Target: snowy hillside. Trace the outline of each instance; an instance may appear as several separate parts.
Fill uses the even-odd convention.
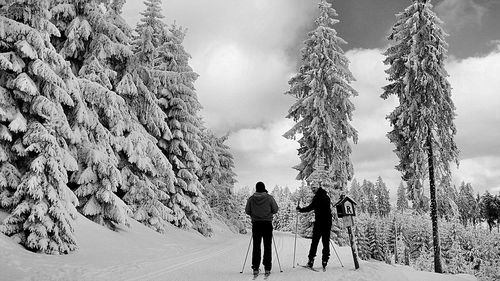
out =
[[[250,235],[239,235],[229,232],[223,225],[216,223],[214,227],[214,237],[206,238],[197,233],[184,231],[174,228],[168,229],[166,235],[159,234],[134,221],[130,228],[113,232],[80,216],[75,230],[80,247],[74,254],[53,256],[28,252],[8,237],[0,234],[0,281],[21,280],[76,280],[80,281],[101,280],[190,280],[251,280],[250,252],[243,274],[240,274],[249,242]],[[314,272],[302,268],[292,267],[294,236],[289,233],[275,232],[275,242],[283,272],[280,273],[273,245],[273,269],[269,280],[298,280],[403,281],[407,280],[418,281],[471,281],[477,278],[467,275],[445,275],[416,271],[410,267],[389,265],[379,262],[369,262],[361,261],[359,270],[355,272],[349,247],[335,247],[345,267],[341,266],[333,251],[327,272]],[[305,262],[310,240],[297,239],[297,261]],[[263,280],[262,275],[257,278]]]

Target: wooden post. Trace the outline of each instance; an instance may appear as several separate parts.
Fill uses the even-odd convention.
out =
[[[355,238],[353,234],[352,227],[354,225],[354,221],[353,217],[356,215],[355,208],[356,203],[351,199],[347,196],[341,195],[339,201],[335,205],[337,212],[338,218],[343,217],[343,225],[347,228],[349,236],[354,263],[355,269],[359,268],[358,258],[357,257],[358,253]]]
[[[359,265],[357,257],[357,248],[353,233],[351,227],[352,226],[347,226],[351,247],[353,257],[355,268],[356,269],[360,268],[359,267]]]

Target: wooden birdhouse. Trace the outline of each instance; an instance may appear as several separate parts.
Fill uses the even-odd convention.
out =
[[[337,216],[340,218],[348,216],[356,216],[355,208],[356,202],[347,196],[341,195],[340,199],[335,205],[337,212]]]

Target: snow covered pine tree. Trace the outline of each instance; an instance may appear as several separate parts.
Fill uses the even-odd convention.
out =
[[[171,136],[157,135],[158,145],[172,165],[172,169],[176,179],[173,186],[168,189],[169,198],[164,202],[172,211],[173,223],[178,226],[194,228],[204,235],[211,236],[212,230],[208,222],[212,212],[202,192],[203,187],[198,179],[202,173],[200,155],[202,150],[201,139],[201,122],[197,113],[201,108],[194,89],[194,82],[198,76],[191,68],[188,63],[190,56],[184,49],[182,45],[185,34],[183,29],[174,25],[169,27],[161,22],[161,0],[145,0],[147,7],[140,22],[137,27],[138,32],[145,31],[151,32],[151,41],[148,45],[152,48],[151,61],[151,78],[156,79],[157,87],[153,92],[159,108],[165,116],[164,120],[171,131]]]
[[[453,161],[458,164],[458,149],[452,137],[457,133],[453,122],[455,115],[455,109],[451,96],[451,90],[444,67],[447,44],[444,39],[445,34],[441,27],[442,22],[431,9],[430,0],[413,0],[413,3],[397,16],[397,20],[388,39],[396,43],[385,52],[386,57],[385,64],[390,66],[387,71],[391,83],[383,88],[385,92],[380,96],[386,100],[390,95],[398,96],[399,104],[392,113],[387,116],[393,128],[388,134],[390,141],[396,145],[396,153],[400,161],[397,167],[403,174],[403,178],[407,183],[411,200],[417,200],[423,197],[422,189],[424,180],[428,175],[430,184],[431,214],[433,233],[434,261],[434,272],[442,272],[440,253],[439,236],[436,200],[436,182],[444,184],[449,180],[450,171],[449,164]]]
[[[302,180],[307,179],[314,170],[314,165],[320,159],[324,158],[324,167],[328,170],[328,174],[338,188],[342,190],[347,189],[347,182],[351,180],[353,175],[353,167],[350,160],[351,148],[348,142],[350,138],[357,143],[357,131],[348,123],[352,118],[353,105],[349,98],[358,94],[349,84],[354,78],[348,68],[349,62],[340,46],[346,43],[342,38],[338,37],[333,25],[339,21],[332,18],[338,14],[327,1],[322,0],[319,4],[320,15],[316,20],[316,29],[310,32],[302,50],[302,64],[298,72],[289,82],[291,89],[285,93],[296,98],[296,102],[292,105],[287,116],[297,122],[294,127],[284,134],[285,138],[294,139],[296,134],[301,133],[303,137],[298,141],[300,146],[298,151],[301,161],[300,165],[293,167],[299,171],[297,179]]]
[[[77,199],[67,185],[68,181],[67,172],[77,170],[76,160],[70,153],[69,146],[79,142],[78,134],[72,131],[72,123],[80,121],[81,100],[77,81],[72,73],[68,63],[56,51],[50,41],[51,36],[60,36],[59,31],[49,20],[49,0],[20,0],[11,2],[3,7],[5,12],[0,17],[0,193],[0,207],[5,208],[10,212],[0,229],[6,235],[15,237],[17,241],[31,251],[53,254],[66,253],[76,249],[76,242],[73,232],[73,223],[76,213],[73,205],[77,204]]]

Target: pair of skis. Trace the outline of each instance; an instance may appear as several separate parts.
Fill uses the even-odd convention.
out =
[[[312,267],[310,267],[306,265],[302,265],[297,263],[297,266],[299,266],[310,270],[315,272],[319,272],[319,270]],[[260,272],[258,273],[253,275],[253,276],[252,280],[256,280],[261,273]],[[267,280],[269,278],[270,274],[264,274],[264,280]],[[322,271],[325,272],[326,272],[326,267],[322,267]]]
[[[310,270],[317,272],[319,272],[319,270],[312,267],[310,267],[306,265],[302,265],[297,263],[297,267],[298,266],[309,269]],[[326,267],[322,267],[322,271],[325,272],[326,272]]]
[[[261,275],[260,272],[256,274],[253,274],[253,279],[251,280],[256,280],[259,275]],[[270,274],[270,273],[268,274],[264,274],[264,280],[267,280],[269,278]]]

